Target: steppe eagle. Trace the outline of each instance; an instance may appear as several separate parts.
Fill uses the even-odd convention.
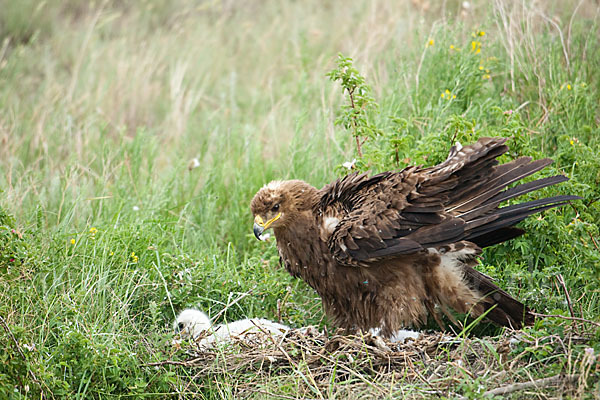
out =
[[[380,329],[383,336],[390,336],[401,328],[422,326],[430,314],[441,326],[440,312],[456,322],[449,309],[475,316],[487,312],[486,317],[497,324],[518,329],[533,322],[533,316],[528,308],[497,286],[491,278],[474,269],[481,249],[519,236],[525,232],[513,226],[531,214],[564,204],[580,197],[564,195],[499,207],[501,203],[532,191],[568,180],[565,176],[557,175],[506,188],[511,184],[540,170],[552,163],[551,159],[533,160],[528,156],[500,165],[496,158],[508,151],[505,138],[481,138],[476,143],[462,148],[452,147],[448,158],[439,165],[426,168],[410,166],[400,171],[386,172],[370,176],[364,173],[353,173],[319,189],[299,180],[273,181],[261,188],[252,199],[251,208],[254,218],[254,233],[258,239],[266,228],[273,228],[282,262],[292,276],[301,278],[319,294],[326,314],[336,326],[351,330]]]

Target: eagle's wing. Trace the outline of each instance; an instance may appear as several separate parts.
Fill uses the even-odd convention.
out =
[[[464,231],[464,221],[445,212],[443,204],[446,198],[439,193],[422,196],[419,201],[415,198],[420,178],[415,167],[410,167],[402,171],[394,173],[385,173],[372,176],[352,174],[323,189],[326,192],[322,198],[322,216],[326,226],[332,226],[327,221],[333,219],[336,223],[328,239],[328,247],[338,262],[348,265],[365,265],[380,259],[398,255],[414,253],[436,243],[452,242],[458,240]]]
[[[448,159],[439,165],[428,168],[409,167],[399,172],[387,172],[369,177],[365,174],[351,174],[323,188],[319,211],[324,222],[328,245],[333,255],[340,264],[366,266],[378,260],[417,252],[425,248],[436,247],[464,240],[468,240],[482,247],[501,242],[520,235],[523,231],[512,226],[533,213],[563,204],[579,197],[575,196],[559,196],[498,208],[501,202],[543,187],[567,180],[565,176],[560,175],[523,184],[504,190],[509,185],[540,170],[551,163],[550,159],[533,161],[527,156],[499,166],[496,158],[508,150],[504,138],[483,138],[474,144],[460,149],[452,148]]]

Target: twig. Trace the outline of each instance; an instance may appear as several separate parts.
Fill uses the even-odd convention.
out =
[[[565,294],[570,313],[571,317],[575,317],[575,316],[570,296],[563,277],[562,274],[559,273],[556,277],[557,280],[562,287]]]
[[[6,322],[2,316],[0,316],[0,322],[14,343],[17,350],[20,355],[27,364],[27,359],[20,346],[19,343],[13,334]],[[38,385],[40,389],[40,394],[42,399],[46,399],[42,385],[33,371],[29,367],[27,369],[34,383]]]
[[[587,232],[590,237],[590,238],[596,249],[596,250],[600,251],[600,249],[594,238],[591,234],[590,232]]]
[[[508,384],[510,385],[502,386],[485,392],[480,396],[483,398],[487,396],[503,395],[532,388],[536,388],[537,389],[575,381],[579,379],[579,373],[574,375],[561,376],[559,375],[527,382]]]
[[[570,317],[561,315],[553,314],[544,314],[533,312],[531,312],[531,314],[537,317],[550,318],[558,318],[567,320],[578,321],[591,324],[600,327],[600,323],[595,322],[593,321],[578,317]]]
[[[359,158],[362,158],[362,153],[360,140],[358,135],[358,131],[357,127],[358,125],[356,121],[356,115],[357,113],[353,95],[356,87],[354,87],[350,89],[347,89],[351,104],[352,112],[352,123],[354,130],[354,136],[356,141],[357,151]]]
[[[213,319],[213,321],[217,321],[219,317],[225,313],[230,307],[234,305],[253,292],[253,291],[252,287],[250,290],[241,294],[233,301],[225,306]]]
[[[584,206],[588,207],[592,206],[591,205],[599,200],[600,200],[600,197],[597,198],[593,199],[592,199]]]

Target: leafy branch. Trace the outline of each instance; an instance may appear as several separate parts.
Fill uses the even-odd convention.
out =
[[[381,132],[370,119],[369,117],[373,112],[377,112],[379,107],[371,95],[372,89],[366,84],[365,79],[353,66],[353,60],[349,57],[344,57],[341,53],[338,55],[337,66],[334,70],[330,71],[327,75],[332,81],[339,81],[343,89],[347,94],[348,98],[348,103],[342,106],[342,113],[335,121],[335,125],[342,125],[345,129],[350,130],[355,140],[358,156],[362,158],[362,146],[369,139],[381,134]]]

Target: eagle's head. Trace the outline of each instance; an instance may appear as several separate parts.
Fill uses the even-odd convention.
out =
[[[292,226],[299,212],[300,212],[312,207],[312,201],[317,190],[305,182],[298,180],[289,180],[287,181],[273,181],[261,188],[256,194],[251,202],[251,210],[254,216],[254,234],[260,240],[262,234],[266,229],[271,228],[275,229]]]

